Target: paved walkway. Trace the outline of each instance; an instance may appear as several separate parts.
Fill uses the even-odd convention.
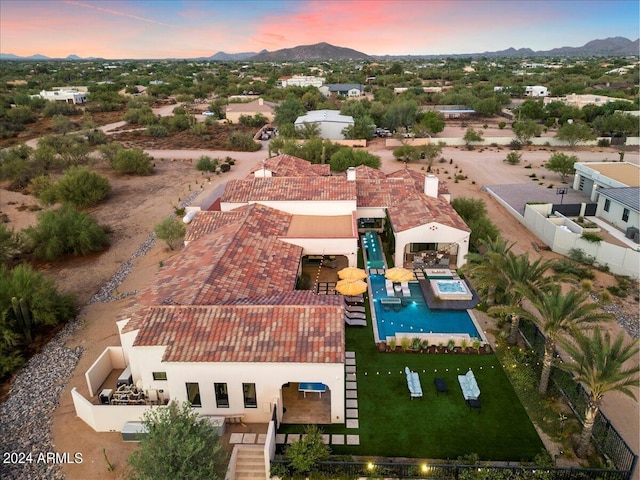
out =
[[[323,442],[328,445],[355,446],[360,445],[360,437],[357,431],[359,427],[357,389],[356,366],[355,352],[348,350],[345,354],[346,417],[346,428],[354,433],[340,434],[322,434]],[[276,444],[285,445],[300,440],[302,433],[276,434]],[[234,442],[233,433],[231,443],[251,443],[252,438],[246,439],[239,433]]]

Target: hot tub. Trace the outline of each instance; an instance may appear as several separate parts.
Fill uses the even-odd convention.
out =
[[[466,283],[462,280],[458,279],[434,279],[430,281],[430,285],[433,291],[435,296],[443,300],[472,300],[473,295]]]

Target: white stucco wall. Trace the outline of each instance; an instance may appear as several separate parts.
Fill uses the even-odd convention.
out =
[[[357,261],[358,242],[357,238],[330,238],[326,237],[306,238],[287,237],[279,239],[284,242],[299,246],[303,248],[303,255],[343,255],[347,257],[349,261],[349,266],[355,266]]]
[[[468,252],[469,237],[470,233],[458,229],[434,222],[433,222],[408,230],[395,233],[395,250],[394,259],[395,265],[403,265],[405,248],[409,243],[456,243],[458,246],[457,261],[456,265],[458,268],[466,263],[465,257]]]
[[[630,248],[622,247],[605,242],[593,243],[582,239],[580,234],[560,227],[567,226],[564,218],[546,218],[550,211],[550,205],[527,205],[525,208],[524,223],[532,232],[555,252],[568,256],[570,249],[580,249],[586,254],[594,257],[598,264],[608,265],[612,273],[630,276],[634,278],[640,278],[640,251],[634,250]]]
[[[344,215],[351,215],[357,209],[356,200],[330,201],[262,201],[248,202],[251,203],[258,203],[277,210],[297,215],[343,216]],[[223,202],[221,205],[221,211],[230,211],[249,203],[235,203]]]
[[[634,227],[638,228],[640,222],[639,213],[611,199],[610,200],[610,206],[608,212],[604,210],[604,205],[607,198],[599,194],[596,216],[608,222],[624,232],[625,232],[628,227]],[[623,212],[626,207],[629,211],[628,219],[626,222],[622,220]]]
[[[242,363],[222,362],[218,363],[182,362],[163,362],[164,347],[138,347],[129,348],[130,365],[134,383],[142,378],[143,390],[161,389],[165,391],[164,398],[180,401],[187,401],[186,382],[199,383],[202,406],[197,409],[199,413],[207,415],[221,415],[244,414],[246,423],[269,423],[271,412],[270,405],[277,401],[282,407],[281,386],[288,382],[323,382],[331,391],[331,412],[332,423],[344,423],[345,392],[344,363],[333,364],[321,363]],[[242,383],[256,383],[258,408],[244,408]],[[217,408],[214,391],[214,383],[227,383],[229,398],[229,408]],[[152,372],[167,372],[167,381],[153,381]]]

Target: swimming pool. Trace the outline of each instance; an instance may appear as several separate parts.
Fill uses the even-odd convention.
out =
[[[369,280],[371,285],[373,302],[377,331],[377,340],[384,341],[389,337],[396,337],[397,333],[428,337],[430,333],[435,338],[442,334],[449,335],[467,335],[472,338],[482,338],[469,314],[466,310],[430,310],[427,305],[417,282],[410,282],[409,287],[411,295],[407,297],[398,296],[402,303],[397,305],[382,304],[381,299],[388,298],[386,291],[384,275],[370,275]]]
[[[367,267],[375,269],[380,269],[385,268],[384,258],[384,254],[379,236],[376,232],[368,231],[363,235],[363,247],[366,251],[367,263]]]

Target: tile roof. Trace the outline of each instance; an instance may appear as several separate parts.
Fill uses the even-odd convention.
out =
[[[292,215],[258,204],[253,204],[230,212],[202,212],[197,216],[214,217],[220,226],[211,234],[205,234],[195,239],[177,255],[166,261],[163,267],[156,275],[152,284],[132,298],[132,304],[124,313],[132,318],[125,330],[130,331],[139,327],[146,308],[162,305],[210,305],[236,298],[246,298],[294,290],[303,248],[278,239],[286,235]],[[213,221],[206,225],[215,225]]]
[[[218,305],[214,306],[160,306],[151,308],[137,336],[133,346],[167,346],[162,361],[175,362],[292,362],[315,363],[340,363],[344,361],[344,315],[342,305]]]
[[[252,178],[240,180],[230,180],[220,201],[224,203],[246,203],[252,201],[343,201],[356,199],[356,188],[354,182],[348,182],[345,177],[280,177]]]
[[[619,203],[637,212],[640,212],[640,187],[621,187],[617,188],[602,188],[598,189],[598,193]]]
[[[269,158],[264,161],[264,168],[272,172],[274,176],[283,177],[323,176],[330,176],[330,164],[313,164],[308,161],[291,155],[282,154],[277,156]],[[246,178],[253,178],[253,173],[263,168],[262,162],[252,169],[250,175]]]
[[[371,207],[386,208],[403,201],[407,197],[416,196],[416,192],[413,180],[401,178],[395,178],[359,179],[356,173],[357,197],[357,206],[362,208]]]
[[[412,179],[415,183],[416,191],[420,192],[424,192],[424,187],[426,175],[422,173],[412,169],[408,168],[403,168],[387,175],[388,178],[403,178]],[[449,194],[449,191],[445,181],[444,182],[439,179],[438,186],[438,195]]]
[[[449,203],[443,200],[429,197],[421,192],[412,197],[404,199],[404,201],[398,204],[394,204],[388,208],[387,212],[393,228],[397,232],[404,231],[434,222],[455,228],[470,233],[470,229]]]

